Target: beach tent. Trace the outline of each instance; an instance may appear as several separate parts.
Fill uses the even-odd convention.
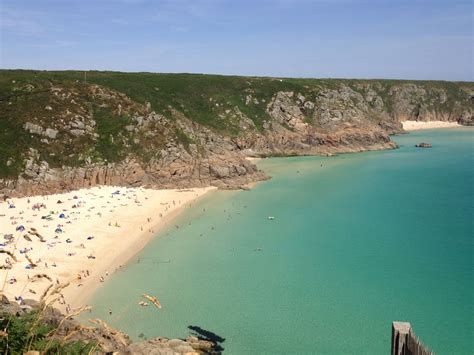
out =
[[[64,213],[61,213],[59,216],[59,218],[64,218],[62,219],[66,218]]]
[[[22,225],[20,225],[16,227],[16,231],[21,231],[21,232],[25,230],[25,227]]]
[[[55,233],[61,233],[64,231],[62,229],[58,227],[58,228],[55,229]]]

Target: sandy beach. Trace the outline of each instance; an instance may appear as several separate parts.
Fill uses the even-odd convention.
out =
[[[182,190],[156,190],[150,189],[103,186],[60,194],[9,199],[0,203],[0,259],[2,291],[8,298],[39,299],[46,288],[52,283],[71,283],[62,292],[63,297],[57,306],[68,311],[84,305],[94,290],[107,280],[108,276],[123,265],[141,249],[184,208],[189,206],[208,191],[215,189],[211,187]],[[44,277],[34,276],[46,274],[51,281]]]
[[[421,122],[423,121],[403,121],[402,123],[401,121],[404,130],[408,131],[424,129],[446,128],[461,127],[460,123],[455,122],[437,121]]]

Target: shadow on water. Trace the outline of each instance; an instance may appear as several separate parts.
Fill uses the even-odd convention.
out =
[[[192,331],[190,335],[196,336],[198,339],[213,342],[215,345],[213,352],[214,354],[218,354],[224,351],[224,348],[222,347],[222,343],[225,342],[225,338],[223,338],[216,334],[208,330],[202,329],[202,328],[198,326],[191,325],[187,327]]]

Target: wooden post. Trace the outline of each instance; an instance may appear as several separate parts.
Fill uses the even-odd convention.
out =
[[[393,355],[403,355],[407,354],[407,341],[411,328],[411,324],[408,322],[392,322],[392,330],[391,353]]]

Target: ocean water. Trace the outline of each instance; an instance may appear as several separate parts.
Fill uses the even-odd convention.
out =
[[[222,346],[229,354],[248,354],[252,353],[389,354],[392,321],[410,321],[417,335],[438,354],[473,354],[474,250],[474,129],[464,128],[415,132],[394,138],[400,146],[398,150],[323,157],[276,158],[260,161],[259,166],[273,176],[272,180],[260,183],[251,191],[221,191],[208,195],[176,219],[175,225],[164,231],[95,293],[91,301],[94,310],[87,317],[99,317],[129,333],[135,340],[157,336],[184,337],[190,334],[189,326],[198,326],[225,338]],[[138,305],[142,293],[155,294],[164,307],[160,310]],[[424,141],[432,143],[432,149],[414,149],[414,144]]]

